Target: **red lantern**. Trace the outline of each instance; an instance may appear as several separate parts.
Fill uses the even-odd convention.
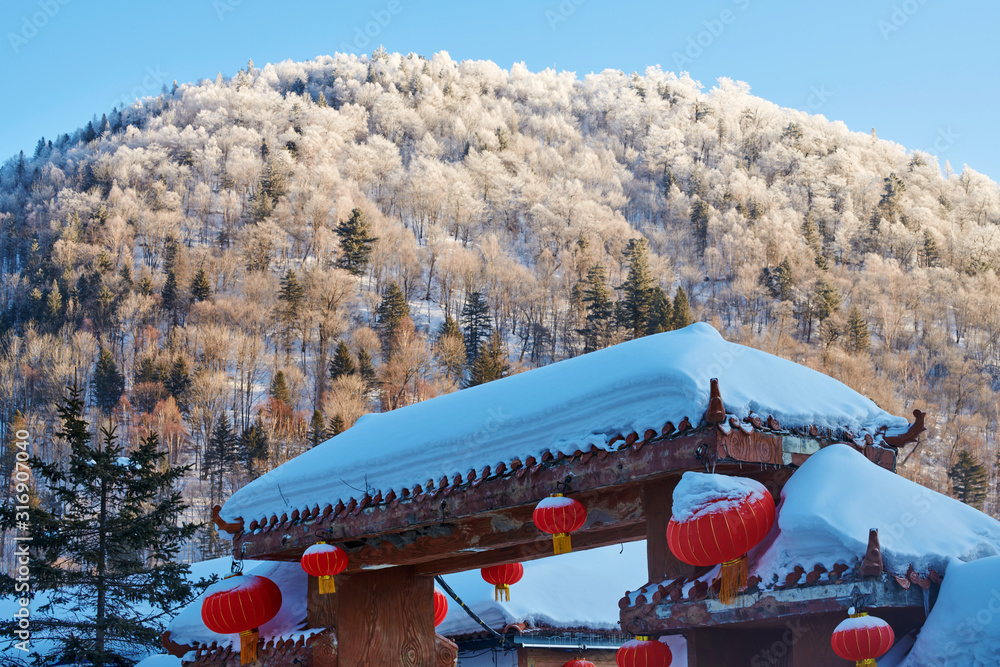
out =
[[[241,665],[257,660],[257,646],[259,638],[259,627],[272,619],[278,612],[282,603],[281,591],[273,581],[263,576],[234,574],[208,588],[201,612],[203,621],[211,631],[221,634],[232,634],[239,633],[241,646]]]
[[[572,660],[564,664],[563,667],[596,667],[596,665],[589,661],[581,659]]]
[[[434,623],[435,627],[439,626],[446,618],[448,610],[448,601],[444,594],[435,588],[434,595]]]
[[[305,550],[300,562],[302,567],[309,575],[318,577],[318,591],[321,595],[335,592],[335,586],[333,576],[339,574],[345,570],[348,564],[347,556],[345,552],[337,546],[328,544],[324,542],[320,542]]]
[[[565,497],[561,494],[553,494],[548,498],[542,500],[535,508],[533,514],[533,521],[539,529],[553,535],[554,554],[558,555],[572,551],[570,533],[574,532],[582,527],[586,520],[587,513],[585,507],[578,501]]]
[[[500,601],[504,598],[508,601],[510,600],[510,586],[520,581],[524,573],[523,565],[519,563],[514,563],[484,568],[481,569],[481,575],[486,582],[495,585],[495,600]]]
[[[877,658],[889,651],[894,642],[894,632],[887,622],[879,618],[870,616],[866,613],[854,613],[853,607],[850,611],[850,617],[839,624],[834,631],[831,640],[833,650],[840,657],[846,660],[855,660],[857,667],[875,667]]]
[[[699,498],[698,506],[679,520],[673,515],[667,527],[668,546],[673,554],[682,561],[697,566],[709,566],[721,563],[720,580],[720,600],[725,604],[732,604],[738,591],[746,587],[747,573],[747,552],[761,542],[770,530],[775,519],[774,499],[764,486],[753,480],[700,473],[685,473],[684,477],[692,480],[688,488],[696,487]],[[676,494],[683,489],[684,479],[675,492],[675,506],[678,501]],[[718,485],[718,493],[713,495],[711,485]],[[697,478],[687,478],[694,474]]]
[[[636,638],[622,645],[616,654],[616,666],[621,667],[669,667],[672,662],[672,652],[666,644],[656,640],[651,640],[646,636],[637,636]]]

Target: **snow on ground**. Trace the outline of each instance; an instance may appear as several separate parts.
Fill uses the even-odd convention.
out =
[[[646,541],[633,542],[554,556],[524,563],[524,575],[521,581],[511,587],[510,602],[495,602],[494,586],[484,581],[478,569],[446,576],[445,580],[462,600],[490,626],[501,632],[507,624],[527,621],[533,626],[544,625],[565,628],[618,629],[620,599],[636,582],[647,578]],[[437,630],[441,635],[452,636],[476,633],[484,630],[451,600],[448,614]]]
[[[784,425],[877,430],[881,426],[904,429],[906,421],[885,412],[868,399],[826,375],[763,352],[725,341],[713,327],[699,322],[681,330],[642,338],[386,413],[366,415],[344,433],[304,453],[237,491],[221,512],[226,520],[259,518],[360,496],[358,489],[386,493],[460,473],[549,451],[568,453],[594,445],[604,448],[614,434],[659,429],[668,421],[678,422],[686,416],[697,426],[708,405],[711,378],[718,376],[724,404],[731,415],[772,414]]]
[[[282,594],[282,603],[278,614],[270,621],[260,627],[261,638],[265,640],[289,637],[303,629],[306,617],[308,576],[297,562],[247,561],[244,573],[267,577],[277,584]],[[219,646],[239,645],[239,634],[223,635],[212,632],[204,624],[200,616],[204,595],[183,609],[168,625],[173,642],[190,645],[218,642]]]
[[[810,457],[792,476],[784,487],[775,525],[768,537],[751,555],[751,568],[768,583],[774,573],[783,576],[798,564],[810,570],[818,561],[828,568],[837,563],[854,564],[865,556],[870,528],[878,528],[885,569],[896,574],[905,574],[911,563],[917,572],[926,574],[930,567],[943,574],[952,558],[967,561],[1000,554],[1000,522],[965,504],[933,491],[873,464],[850,446],[840,444],[827,447]]]
[[[180,658],[165,654],[161,654],[148,657],[137,664],[135,667],[181,667],[182,663]]]
[[[917,637],[910,654],[900,663],[900,667],[995,667],[1000,664],[1000,557],[991,557],[967,563],[957,559],[949,563],[936,603]]]

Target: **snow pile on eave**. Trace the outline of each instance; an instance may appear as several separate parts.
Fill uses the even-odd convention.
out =
[[[270,621],[260,627],[260,636],[265,641],[285,637],[304,628],[306,620],[308,575],[303,571],[299,563],[247,561],[244,573],[267,577],[278,586],[282,594],[282,603],[278,614]],[[215,641],[222,648],[229,645],[239,646],[239,634],[223,635],[212,632],[204,624],[201,617],[202,602],[207,595],[203,595],[184,608],[170,623],[167,628],[171,633],[170,639],[179,644],[192,646],[199,645],[209,645]]]
[[[510,602],[494,602],[494,587],[483,580],[479,569],[446,576],[445,580],[462,600],[490,626],[501,633],[507,624],[527,622],[534,627],[618,630],[619,600],[636,581],[647,579],[646,541],[639,541],[549,557],[524,563],[524,575],[521,581],[511,587]],[[436,631],[445,636],[463,636],[485,631],[449,598],[448,616]]]
[[[247,485],[231,497],[221,513],[226,520],[251,520],[361,496],[366,488],[371,493],[396,491],[519,458],[538,457],[545,451],[569,454],[594,445],[605,448],[614,435],[662,429],[667,420],[677,424],[686,416],[697,426],[709,404],[710,379],[717,376],[728,413],[744,416],[754,413],[775,416],[784,426],[877,431],[879,427],[904,428],[907,422],[883,411],[870,400],[828,376],[770,354],[728,342],[711,326],[699,322],[682,330],[645,337],[494,382],[439,397],[390,412],[363,416],[352,428]]]
[[[953,557],[967,561],[1000,554],[1000,522],[959,501],[940,494],[879,467],[847,445],[832,445],[811,456],[792,476],[783,489],[775,526],[763,543],[751,556],[753,569],[767,586],[775,573],[781,578],[799,564],[808,571],[818,562],[829,568],[838,562],[852,566],[865,556],[870,528],[878,529],[882,556],[886,569],[895,574],[905,574],[911,564],[917,572],[926,574],[931,567],[942,574]]]
[[[673,497],[672,518],[679,522],[687,521],[697,514],[708,514],[722,512],[737,505],[742,501],[752,501],[762,498],[767,492],[766,488],[758,482],[752,479],[725,475],[686,472],[674,490]]]
[[[1000,664],[1000,558],[994,557],[967,563],[957,560],[949,564],[936,603],[919,633],[911,651],[899,667],[995,667]]]

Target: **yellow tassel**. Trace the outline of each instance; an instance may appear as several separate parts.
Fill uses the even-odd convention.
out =
[[[730,605],[734,603],[738,592],[742,590],[746,587],[747,579],[747,556],[745,555],[737,559],[723,563],[719,575],[720,584],[719,599],[723,604]]]
[[[856,667],[877,667],[876,659],[864,659],[866,660],[856,661]]]
[[[553,535],[554,555],[558,555],[572,552],[571,538],[570,534],[566,533],[558,533]]]
[[[259,631],[256,629],[240,632],[241,650],[241,665],[245,665],[257,660],[257,652],[259,636]]]
[[[505,584],[495,585],[495,601],[510,601],[510,586]]]
[[[336,592],[335,587],[335,582],[333,576],[320,576],[318,583],[318,591],[320,595],[324,595],[334,593]]]

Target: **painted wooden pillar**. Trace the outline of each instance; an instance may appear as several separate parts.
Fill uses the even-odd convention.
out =
[[[680,474],[643,485],[643,504],[646,517],[647,535],[647,558],[649,583],[657,583],[670,579],[693,575],[696,568],[678,559],[670,552],[667,542],[666,531],[672,512],[672,502],[673,491],[681,479]]]
[[[396,567],[337,576],[336,617],[340,664],[345,666],[412,667],[425,667],[436,664],[436,647],[433,600],[434,586],[432,577],[417,576],[411,567]]]

